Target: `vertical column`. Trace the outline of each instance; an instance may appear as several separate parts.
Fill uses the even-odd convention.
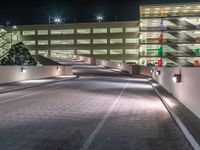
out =
[[[35,30],[35,34],[36,38],[35,41],[35,45],[36,49],[35,50],[35,54],[38,54],[39,53],[38,42],[38,30]]]
[[[51,34],[51,30],[49,28],[48,33],[48,44],[47,48],[48,52],[48,57],[51,57],[51,51],[50,46],[51,48],[51,42],[50,38],[49,38]]]
[[[74,39],[74,54],[77,55],[78,54],[77,49],[78,51],[77,38],[77,28],[74,28],[74,36],[75,34]]]
[[[126,61],[126,29],[127,28],[123,27],[123,36],[124,34],[123,38],[123,42],[122,55],[122,63],[125,63]]]
[[[93,33],[93,28],[91,26],[90,31],[90,46],[91,56],[94,57],[94,53],[93,50],[94,52],[93,41],[93,35],[92,37]]]
[[[107,39],[107,59],[110,60],[111,60],[110,49],[111,46],[110,41],[110,28],[108,26],[107,31],[107,36],[108,34]]]

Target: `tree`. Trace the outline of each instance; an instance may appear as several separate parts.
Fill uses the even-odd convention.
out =
[[[1,63],[1,65],[36,65],[37,63],[32,56],[29,51],[25,46],[22,41],[18,43],[14,44],[11,47],[11,48],[6,54],[0,61]]]

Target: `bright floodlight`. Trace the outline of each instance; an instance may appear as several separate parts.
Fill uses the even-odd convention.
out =
[[[17,26],[15,25],[14,24],[13,29],[17,29]]]
[[[97,19],[100,23],[103,19],[103,16],[99,15],[98,14]]]
[[[54,20],[54,21],[56,24],[60,24],[61,23],[61,19],[56,17]]]

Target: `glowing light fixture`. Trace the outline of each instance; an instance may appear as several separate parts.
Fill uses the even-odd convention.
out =
[[[154,69],[151,69],[150,72],[153,73],[154,71]]]
[[[57,67],[57,71],[60,71],[62,69],[59,67]]]
[[[26,73],[27,72],[26,68],[22,67],[21,66],[21,71],[22,73]]]
[[[56,17],[54,20],[54,21],[56,24],[60,24],[61,22],[61,18]]]
[[[103,16],[102,15],[98,15],[97,18],[96,18],[98,22],[101,22],[103,20]]]
[[[54,24],[61,24],[65,22],[65,18],[56,16],[56,17],[49,16],[49,24],[53,23]]]
[[[158,71],[157,69],[156,74],[158,77],[161,73],[161,71],[159,70]]]
[[[17,26],[15,25],[14,24],[13,29],[17,29]]]
[[[172,81],[175,83],[180,83],[181,81],[181,74],[174,74],[172,78]]]

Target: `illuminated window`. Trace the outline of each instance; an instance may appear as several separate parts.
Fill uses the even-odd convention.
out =
[[[139,52],[139,50],[137,49],[126,49],[126,54],[138,54]]]
[[[44,56],[48,56],[48,50],[40,50],[39,49],[38,54]]]
[[[134,43],[139,43],[139,39],[135,38],[126,38],[126,43],[132,44],[130,43],[136,44]]]
[[[107,44],[107,39],[93,39],[93,44]]]
[[[90,34],[90,29],[77,29],[77,33],[80,34]]]
[[[51,40],[51,44],[54,45],[69,45],[74,44],[74,40]]]
[[[122,33],[123,32],[123,28],[110,28],[110,33]]]
[[[122,49],[111,49],[110,52],[110,54],[122,54]]]
[[[51,50],[51,57],[65,58],[69,56],[74,54],[74,50]]]
[[[55,29],[57,30],[52,30],[50,31],[52,35],[63,34],[74,34],[74,29]]]
[[[48,30],[38,30],[38,35],[48,35]]]
[[[119,44],[123,43],[123,39],[110,39],[110,43],[113,44]]]
[[[105,50],[99,50],[101,49],[97,50],[93,50],[93,54],[96,55],[98,55],[107,54],[107,50],[103,49]]]
[[[34,41],[24,41],[22,42],[26,45],[35,45],[37,43]]]
[[[48,40],[38,40],[38,45],[48,45]]]
[[[83,54],[81,55],[90,54],[90,50],[77,50],[77,54]]]
[[[78,39],[77,42],[77,44],[90,44],[91,42],[91,40],[89,39]]]
[[[137,27],[127,27],[126,30],[126,32],[139,32],[139,28]]]
[[[35,31],[34,30],[32,31],[23,31],[22,34],[25,35],[35,35]]]
[[[122,63],[122,60],[111,60],[109,61],[115,62]]]
[[[93,31],[93,33],[107,33],[107,28],[94,28]]]

